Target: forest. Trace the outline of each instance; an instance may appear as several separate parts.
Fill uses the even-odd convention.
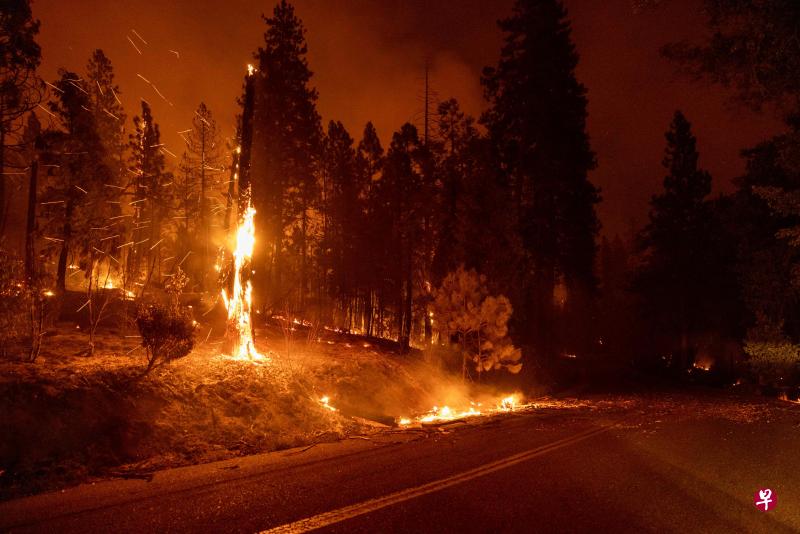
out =
[[[430,407],[427,382],[433,374],[462,391],[522,392],[519,398],[574,387],[633,389],[658,383],[740,387],[795,401],[800,393],[800,142],[800,6],[791,0],[705,0],[706,40],[664,42],[660,53],[682,77],[730,91],[732,104],[779,118],[783,132],[740,150],[746,169],[725,193],[711,192],[714,178],[700,165],[701,151],[690,116],[677,109],[664,130],[661,185],[649,202],[647,220],[626,235],[606,234],[596,211],[604,195],[590,178],[599,164],[587,128],[590,91],[575,74],[579,63],[567,9],[559,0],[517,0],[499,26],[503,44],[480,75],[485,110],[473,117],[453,98],[429,98],[427,64],[419,63],[424,81],[420,120],[380,133],[371,121],[350,132],[341,121],[322,119],[302,16],[288,0],[264,8],[262,42],[253,42],[252,65],[242,65],[236,131],[224,131],[214,110],[199,101],[180,148],[163,143],[157,106],[171,104],[151,80],[153,100],[134,100],[116,80],[114,59],[98,48],[80,65],[63,65],[56,80],[42,77],[35,1],[3,0],[0,7],[0,345],[4,361],[0,400],[16,414],[28,404],[19,380],[60,382],[48,369],[94,366],[92,373],[120,372],[131,381],[111,387],[123,399],[134,388],[160,389],[178,373],[223,355],[273,362],[230,376],[232,367],[191,368],[193,384],[217,372],[219,398],[256,386],[239,382],[279,372],[295,397],[312,398],[316,418],[337,410],[385,422],[418,409],[409,405],[395,414],[408,372]],[[0,471],[20,469],[11,486],[28,481],[21,440],[0,448]],[[325,352],[344,346],[364,351],[380,348],[379,363],[337,363],[349,353]],[[241,447],[240,453],[298,445],[302,438],[266,439]],[[143,458],[117,450],[102,467]],[[357,395],[360,388],[376,392],[369,410]],[[127,37],[137,51],[148,44],[134,29]],[[303,415],[303,432],[316,433],[318,421]],[[19,420],[0,415],[0,427],[15,428]],[[272,391],[261,401],[281,404],[281,394]],[[391,388],[391,400],[374,399]]]

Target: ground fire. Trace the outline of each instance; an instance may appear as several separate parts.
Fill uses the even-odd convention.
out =
[[[520,404],[520,394],[513,394],[502,397],[495,402],[486,404],[482,402],[470,402],[468,407],[464,408],[452,408],[448,406],[435,406],[427,413],[414,417],[401,417],[397,419],[397,424],[401,426],[407,426],[416,423],[432,423],[445,422],[483,415],[486,416],[501,413],[505,413],[527,408],[528,404]]]

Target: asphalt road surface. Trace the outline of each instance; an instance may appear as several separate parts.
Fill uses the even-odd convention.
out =
[[[0,503],[0,532],[303,532],[315,529],[325,532],[755,532],[800,532],[800,406],[759,400],[742,401],[708,395],[699,397],[683,395],[626,401],[617,399],[586,406],[536,409],[523,413],[399,432],[395,431],[296,449],[159,472],[150,480],[111,480],[27,498]],[[774,499],[767,513],[755,506],[757,490],[771,488]]]

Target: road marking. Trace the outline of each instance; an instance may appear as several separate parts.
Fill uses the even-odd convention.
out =
[[[297,534],[307,532],[324,527],[405,501],[441,490],[518,464],[533,458],[584,440],[608,430],[617,424],[613,424],[591,429],[566,438],[562,439],[467,471],[415,487],[410,488],[303,519],[260,532],[259,534]]]

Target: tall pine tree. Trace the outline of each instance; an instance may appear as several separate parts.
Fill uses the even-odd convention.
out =
[[[125,128],[126,114],[119,98],[120,90],[116,83],[112,63],[102,50],[96,49],[88,61],[86,83],[90,96],[91,108],[100,138],[106,152],[108,161],[107,165],[113,172],[113,185],[121,185],[126,171],[124,157],[127,146],[125,135]]]
[[[138,288],[145,288],[155,275],[155,281],[160,281],[161,269],[161,252],[164,247],[165,231],[169,221],[167,217],[172,204],[173,191],[171,187],[173,180],[172,174],[166,170],[165,159],[161,147],[159,126],[155,122],[148,102],[142,101],[141,108],[141,115],[134,118],[134,132],[130,137],[130,172],[132,176],[131,187],[134,199],[131,203],[134,211],[130,231],[130,240],[126,245],[128,257],[127,273],[129,281],[134,284],[139,284]]]
[[[384,151],[374,125],[369,121],[365,126],[362,138],[358,145],[356,156],[356,168],[364,188],[362,194],[365,205],[363,209],[364,225],[362,237],[364,241],[360,248],[363,261],[360,266],[361,272],[359,279],[364,286],[364,327],[367,335],[381,335],[383,331],[384,308],[389,301],[389,295],[385,283],[387,279],[384,275],[390,260],[385,238],[388,232],[384,223],[387,219],[386,214],[380,207],[381,190],[377,185],[381,178],[384,164]]]
[[[217,125],[210,111],[205,104],[201,102],[196,111],[192,121],[192,129],[188,133],[186,146],[189,157],[190,170],[199,189],[197,196],[199,200],[195,214],[198,218],[197,233],[195,238],[198,248],[196,253],[199,257],[199,284],[201,288],[205,288],[206,280],[209,275],[209,259],[214,253],[211,236],[212,208],[216,208],[216,198],[212,196],[213,187],[216,183],[216,179],[224,170],[222,160],[222,146]]]
[[[517,0],[512,16],[498,23],[505,36],[498,66],[484,69],[483,83],[490,107],[482,118],[499,153],[500,161],[512,192],[514,216],[524,250],[522,259],[524,286],[515,292],[514,308],[520,332],[543,353],[552,354],[556,348],[553,343],[555,327],[554,288],[559,281],[567,286],[570,300],[590,291],[595,284],[593,274],[596,234],[599,226],[594,207],[599,200],[598,190],[588,181],[587,174],[596,166],[586,130],[587,105],[586,88],[575,77],[578,56],[570,36],[571,31],[564,5],[558,0]]]
[[[90,97],[76,73],[61,71],[61,77],[54,85],[58,90],[59,100],[50,103],[51,110],[60,121],[64,129],[50,132],[46,135],[49,155],[59,162],[58,170],[48,184],[44,195],[52,231],[57,236],[58,257],[56,271],[56,285],[59,290],[65,290],[67,267],[71,260],[85,270],[87,277],[93,276],[95,265],[94,255],[98,251],[105,255],[118,241],[109,219],[119,213],[118,191],[106,187],[112,175],[96,121],[90,107]]]
[[[4,0],[0,5],[0,235],[4,232],[9,202],[6,189],[6,175],[10,152],[25,148],[18,137],[25,126],[20,119],[40,103],[43,92],[43,87],[35,72],[41,60],[41,50],[35,39],[39,31],[39,21],[33,19],[29,0]]]
[[[322,134],[320,119],[316,109],[317,92],[309,85],[312,73],[308,66],[305,30],[292,5],[284,0],[274,7],[272,17],[264,17],[267,28],[264,36],[265,42],[255,55],[258,65],[254,128],[252,176],[253,197],[257,213],[258,239],[267,246],[260,247],[254,260],[257,278],[261,280],[261,306],[283,308],[287,306],[302,311],[307,297],[311,268],[309,254],[311,247],[311,215],[318,202],[318,164]]]
[[[707,311],[702,303],[716,274],[710,267],[709,253],[712,242],[712,215],[707,197],[711,190],[711,176],[698,167],[698,152],[690,124],[681,112],[677,111],[666,134],[667,146],[663,163],[668,172],[664,180],[664,191],[651,199],[650,222],[640,236],[639,248],[642,255],[642,264],[637,274],[636,287],[646,303],[654,331],[663,337],[668,349],[676,350],[677,356],[672,363],[679,372],[690,365],[695,337],[704,325],[703,318]],[[679,346],[669,346],[674,338],[679,341]]]
[[[392,264],[388,266],[387,276],[392,282],[394,293],[394,316],[399,339],[404,349],[408,349],[412,331],[415,282],[415,274],[419,268],[419,261],[415,253],[421,241],[423,229],[421,213],[424,204],[429,198],[424,189],[423,163],[427,153],[419,139],[417,130],[413,125],[406,123],[393,136],[386,158],[381,178],[377,185],[381,191],[379,209],[385,210],[389,232],[386,238],[389,243],[389,253],[393,259]]]
[[[359,250],[362,216],[360,199],[361,187],[358,181],[359,176],[356,169],[354,142],[340,121],[330,121],[324,143],[324,148],[322,161],[323,173],[324,210],[325,214],[323,246],[324,252],[324,272],[330,273],[327,283],[331,296],[335,298],[344,314],[346,328],[353,328],[352,313],[358,286],[357,272],[360,261]]]

